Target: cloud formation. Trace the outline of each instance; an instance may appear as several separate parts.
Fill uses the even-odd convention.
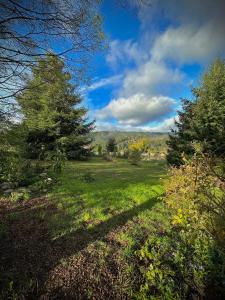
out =
[[[173,107],[175,103],[175,100],[171,98],[162,96],[157,96],[149,97],[143,94],[136,94],[127,98],[121,97],[123,98],[114,99],[105,107],[97,112],[97,118],[104,120],[111,117],[115,118],[119,124],[123,125],[138,126],[146,124],[155,121],[162,120],[169,114],[173,112]]]
[[[170,84],[170,86],[181,83],[184,76],[177,68],[173,69],[168,67],[162,62],[157,62],[151,59],[150,60],[142,64],[137,68],[128,72],[125,76],[123,81],[121,93],[125,95],[131,95],[137,93],[143,93],[147,95],[152,95],[158,93],[162,93]]]
[[[173,117],[171,118],[165,119],[164,121],[159,124],[161,125],[149,126],[150,125],[144,126],[134,126],[136,127],[129,125],[116,125],[109,123],[111,122],[106,122],[98,121],[96,125],[96,131],[125,131],[130,132],[128,131],[141,132],[165,132],[165,133],[169,132],[173,127],[174,130],[175,126],[175,121],[177,118],[178,117]]]
[[[190,0],[152,0],[150,6],[142,6],[139,10],[138,14],[141,22],[140,35],[137,41],[129,40],[115,40],[111,41],[108,54],[106,60],[114,70],[119,68],[121,72],[121,66],[126,66],[118,92],[118,97],[112,100],[102,109],[97,112],[97,118],[104,120],[112,118],[116,120],[119,128],[126,130],[167,131],[169,127],[174,124],[174,118],[168,117],[175,113],[177,103],[171,96],[171,91],[178,90],[187,88],[190,81],[194,82],[197,78],[185,72],[185,67],[197,64],[199,68],[205,68],[211,61],[217,57],[225,57],[225,0],[206,0],[202,1]],[[152,126],[148,125],[152,122],[158,122],[158,125]],[[162,21],[163,24],[158,24]]]

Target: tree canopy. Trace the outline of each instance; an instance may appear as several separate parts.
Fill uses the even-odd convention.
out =
[[[178,165],[182,164],[182,154],[188,156],[192,156],[194,152],[193,143],[201,143],[202,151],[211,155],[215,155],[221,157],[225,157],[225,61],[218,59],[210,66],[207,72],[203,75],[201,85],[197,88],[193,89],[194,100],[183,100],[183,110],[178,113],[179,118],[176,124],[176,129],[171,132],[168,143],[169,148],[167,158],[168,162],[173,165]]]
[[[27,82],[25,91],[20,94],[17,98],[19,104],[23,115],[23,123],[26,127],[28,131],[27,139],[28,147],[28,152],[31,157],[36,158],[44,152],[55,150],[57,146],[66,153],[67,158],[79,158],[85,156],[89,151],[90,140],[86,135],[93,129],[94,123],[86,121],[86,109],[81,106],[81,97],[75,92],[75,88],[70,82],[71,76],[68,72],[64,71],[64,62],[54,54],[49,54],[39,60],[37,65],[32,68],[32,78]]]

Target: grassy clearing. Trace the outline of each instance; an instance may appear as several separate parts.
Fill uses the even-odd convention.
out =
[[[162,194],[163,190],[162,182],[165,177],[165,163],[161,161],[144,162],[137,166],[132,166],[125,160],[118,160],[115,162],[106,162],[99,159],[95,159],[89,162],[69,162],[65,171],[59,179],[59,182],[49,196],[52,201],[56,204],[59,213],[50,220],[52,232],[55,238],[77,229],[79,227],[91,228],[100,223],[108,221],[119,214],[131,211],[133,215],[152,207],[157,197]]]
[[[30,200],[21,204],[5,202],[1,204],[2,217],[4,228],[2,253],[3,253],[1,264],[5,267],[1,269],[0,284],[3,298],[26,299],[131,299],[140,285],[138,271],[134,271],[135,267],[135,249],[140,248],[147,235],[156,228],[160,230],[162,219],[166,216],[160,212],[163,208],[159,196],[163,194],[163,182],[166,176],[166,162],[160,161],[142,162],[139,167],[130,165],[126,160],[118,160],[114,162],[108,162],[98,159],[94,159],[88,162],[68,162],[63,173],[58,179],[57,183],[47,198],[43,197]]]

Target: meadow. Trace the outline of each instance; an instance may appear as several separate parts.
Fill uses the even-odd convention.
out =
[[[105,161],[100,158],[95,158],[86,162],[67,162],[66,166],[47,196],[35,198],[22,204],[5,202],[1,203],[4,223],[7,239],[6,248],[2,249],[5,254],[3,260],[5,267],[2,277],[5,289],[4,295],[18,297],[19,295],[37,297],[66,297],[66,299],[123,299],[130,298],[138,281],[134,285],[132,257],[140,242],[144,238],[146,229],[148,233],[160,224],[162,204],[160,198],[164,192],[163,183],[166,177],[166,162],[159,161],[140,162],[138,166],[133,166],[126,160],[120,159],[110,162]]]

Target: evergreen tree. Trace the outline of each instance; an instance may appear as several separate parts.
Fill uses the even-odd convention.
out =
[[[179,120],[176,124],[177,129],[173,130],[169,136],[168,146],[169,146],[167,158],[168,163],[174,165],[179,166],[182,162],[182,155],[183,153],[190,157],[194,153],[193,142],[197,142],[201,144],[203,152],[223,158],[225,157],[225,62],[221,60],[216,60],[210,67],[208,71],[204,75],[200,87],[193,89],[194,99],[193,101],[185,100],[183,103],[183,111],[178,113]]]
[[[210,67],[203,77],[202,83],[201,87],[195,90],[196,99],[196,105],[194,113],[195,118],[193,123],[194,127],[194,131],[196,132],[197,140],[202,143],[203,152],[207,152],[211,155],[225,158],[225,61],[218,59]]]
[[[108,143],[107,141],[106,149],[108,153],[112,153],[116,151],[116,141],[114,137],[110,137],[112,138],[109,138]]]
[[[70,83],[71,77],[69,73],[64,71],[64,65],[63,61],[53,54],[47,54],[44,58],[39,60],[37,65],[32,70],[32,77],[27,83],[26,90],[16,98],[21,108],[21,111],[24,117],[23,122],[28,131],[27,138],[27,152],[31,158],[38,158],[50,151],[54,151],[59,148],[66,154],[67,159],[81,159],[86,157],[90,152],[90,141],[88,134],[93,128],[93,122],[88,123],[85,117],[87,110],[79,106],[81,102],[80,96],[76,94],[74,86]]]
[[[194,103],[186,99],[182,100],[182,111],[178,111],[178,121],[175,121],[176,129],[172,129],[169,135],[169,139],[167,142],[168,148],[167,157],[167,161],[170,165],[179,166],[182,162],[182,155],[191,156],[194,152],[191,141],[194,139],[192,127],[193,115],[193,111]]]

